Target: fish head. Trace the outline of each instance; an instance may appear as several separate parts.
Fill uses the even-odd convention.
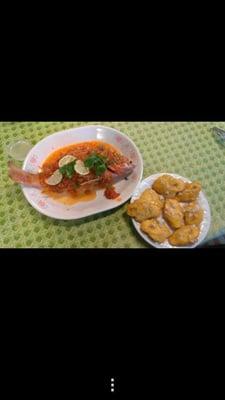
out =
[[[119,177],[124,178],[130,175],[133,171],[135,167],[135,165],[131,160],[127,160],[127,161],[120,163],[116,163],[112,165],[108,166],[108,170]]]

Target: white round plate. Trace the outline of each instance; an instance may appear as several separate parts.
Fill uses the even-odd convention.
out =
[[[140,224],[132,218],[132,221],[137,231],[143,239],[151,245],[157,248],[193,248],[199,245],[205,238],[207,234],[210,227],[211,221],[211,217],[210,208],[206,197],[202,191],[201,191],[198,198],[198,203],[200,207],[204,210],[204,215],[203,220],[200,227],[200,234],[198,240],[194,243],[189,245],[183,246],[173,246],[169,244],[168,240],[162,243],[158,243],[149,238],[150,237],[140,230]],[[186,182],[191,182],[190,180],[181,176],[177,174],[167,173],[158,173],[160,174],[155,174],[148,177],[141,182],[136,188],[131,199],[131,204],[135,200],[139,198],[142,192],[148,188],[151,188],[155,180],[159,177],[166,174],[174,177],[179,178]]]
[[[142,178],[143,170],[143,162],[139,151],[133,141],[124,134],[112,128],[98,125],[89,125],[82,127],[69,129],[55,133],[45,138],[36,144],[27,155],[23,165],[23,169],[30,172],[37,173],[40,167],[49,154],[61,147],[75,143],[94,140],[101,140],[115,146],[126,156],[131,159],[136,166],[133,172],[129,175],[128,180],[122,180],[115,184],[116,191],[120,194],[120,200],[116,199],[112,200],[106,199],[104,195],[104,190],[98,190],[96,199],[88,202],[83,202],[68,206],[55,201],[41,192],[41,190],[27,186],[21,185],[24,194],[29,203],[38,211],[43,214],[56,219],[70,220],[82,218],[101,212],[118,207],[129,199]]]

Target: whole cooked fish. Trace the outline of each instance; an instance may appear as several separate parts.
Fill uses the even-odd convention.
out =
[[[48,158],[42,164],[40,172],[35,174],[21,169],[11,162],[9,162],[9,176],[15,182],[45,190],[49,189],[54,192],[70,192],[80,194],[89,191],[105,188],[105,196],[110,199],[120,196],[114,189],[113,184],[131,174],[135,167],[134,163],[113,146],[103,142],[97,141],[90,141],[71,145],[57,150],[50,154]]]

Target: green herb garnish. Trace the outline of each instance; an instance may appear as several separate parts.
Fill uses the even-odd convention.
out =
[[[96,175],[98,176],[102,174],[106,171],[107,167],[106,161],[108,160],[104,157],[100,156],[96,154],[93,154],[87,158],[84,162],[85,167],[90,168],[88,169],[93,169]]]
[[[73,176],[75,172],[74,167],[76,160],[75,160],[71,162],[67,164],[66,164],[60,168],[59,169],[62,175],[68,178],[69,179],[71,179]]]

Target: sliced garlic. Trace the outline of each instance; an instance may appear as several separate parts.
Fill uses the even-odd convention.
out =
[[[85,166],[82,160],[77,160],[75,165],[74,168],[77,173],[81,175],[87,175],[89,173],[89,169],[85,167]]]
[[[61,182],[61,181],[63,177],[60,171],[59,170],[58,168],[49,178],[44,181],[49,185],[56,185]]]
[[[60,168],[67,164],[68,164],[76,160],[77,159],[73,156],[71,155],[68,155],[64,156],[64,157],[60,159],[58,164]]]

